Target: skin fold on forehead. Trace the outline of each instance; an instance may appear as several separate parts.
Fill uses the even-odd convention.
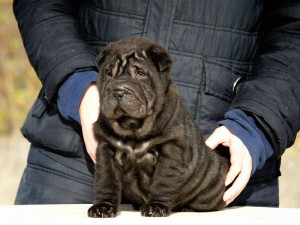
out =
[[[123,70],[131,63],[131,64],[129,65],[134,66],[141,68],[140,62],[146,61],[147,59],[146,53],[144,49],[143,51],[138,52],[136,51],[132,51],[128,53],[120,54],[119,54],[115,57],[113,59],[115,62],[110,65],[108,63],[108,68],[111,69],[112,74],[113,76],[122,74]],[[134,72],[132,68],[132,66],[129,70],[130,74],[133,74]],[[132,58],[136,60],[132,61],[131,60]]]
[[[147,57],[146,54],[145,50],[143,50],[140,52],[139,53],[136,49],[135,51],[132,51],[128,53],[121,54],[120,57],[122,63],[122,67],[125,67],[129,58],[131,57],[135,57],[134,58],[142,61],[146,60]]]

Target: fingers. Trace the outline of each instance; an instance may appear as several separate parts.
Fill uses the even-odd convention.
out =
[[[231,165],[226,177],[225,181],[225,185],[227,186],[235,180],[236,178],[240,173],[242,171],[245,152],[245,151],[249,151],[247,149],[242,142],[238,138],[233,135],[229,138],[231,139],[229,147],[230,155],[230,161]]]
[[[95,85],[90,85],[85,94],[83,98],[81,103],[79,112],[81,121],[82,132],[85,144],[87,151],[91,158],[95,163],[96,159],[96,155],[95,157],[96,150],[98,143],[95,138],[93,132],[93,125],[96,120],[97,120],[99,112],[99,96],[97,88]]]
[[[208,147],[212,149],[214,149],[220,144],[225,145],[223,146],[228,146],[228,135],[226,135],[228,131],[228,130],[226,131],[224,126],[222,126],[215,129],[215,130],[205,142]]]
[[[234,180],[234,182],[230,188],[224,193],[223,199],[226,203],[227,205],[230,203],[240,194],[247,184],[250,178],[252,170],[252,160],[247,148],[242,144],[239,149],[234,148],[234,146],[231,152],[231,166],[225,180],[225,186],[227,186],[233,182]]]
[[[232,164],[230,168],[228,173],[227,174],[225,181],[225,186],[227,186],[232,183],[235,179],[240,173],[242,170],[242,165],[238,163],[236,164]]]
[[[229,131],[225,126],[220,126],[222,127],[218,127],[206,141],[206,145],[212,149],[215,149],[220,143],[224,146],[229,148],[230,154],[230,161],[231,165],[225,179],[225,186],[227,186],[233,182],[232,186],[224,193],[223,199],[227,205],[231,202],[240,194],[247,184],[250,178],[251,173],[252,169],[252,160],[248,150],[241,140]]]
[[[224,194],[223,199],[226,203],[226,205],[230,204],[242,191],[246,186],[250,178],[252,168],[251,159],[251,157],[249,162],[247,157],[246,162],[243,166],[239,174],[233,184]],[[229,184],[231,183],[227,183],[227,185]]]

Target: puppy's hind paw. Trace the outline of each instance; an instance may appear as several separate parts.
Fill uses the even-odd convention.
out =
[[[149,217],[164,217],[169,216],[171,212],[170,208],[159,204],[146,204],[142,206],[141,211],[142,216]]]
[[[88,211],[88,215],[89,217],[100,218],[111,218],[116,216],[117,214],[117,208],[113,206],[106,204],[95,204],[89,208]]]

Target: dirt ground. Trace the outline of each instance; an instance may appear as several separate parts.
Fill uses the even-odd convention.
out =
[[[18,134],[11,138],[0,137],[0,205],[10,205],[14,203],[14,199],[17,191],[18,184],[24,168],[26,164],[26,160],[29,146],[28,142],[21,136]],[[282,175],[280,178],[280,207],[289,208],[300,208],[300,187],[297,180],[300,178],[300,135],[298,135],[297,141],[294,146],[287,150],[282,159],[282,165],[281,169]]]

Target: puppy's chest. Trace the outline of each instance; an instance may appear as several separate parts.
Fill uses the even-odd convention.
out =
[[[133,199],[140,203],[146,202],[148,198],[148,189],[151,184],[151,181],[156,168],[157,163],[159,154],[156,148],[152,146],[150,142],[145,142],[134,144],[129,143],[125,143],[121,141],[117,141],[114,145],[115,146],[114,159],[114,163],[118,169],[122,186],[123,191],[125,196],[129,199]]]
[[[114,156],[115,164],[116,162],[119,166],[119,167],[123,168],[123,171],[134,170],[139,170],[135,172],[146,170],[149,172],[148,170],[156,165],[158,156],[158,152],[152,145],[152,148],[149,141],[138,143],[126,143],[121,141],[117,141],[115,145],[115,152]]]

